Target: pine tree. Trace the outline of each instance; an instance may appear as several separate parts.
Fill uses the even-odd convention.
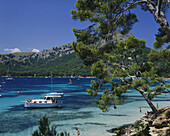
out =
[[[148,11],[154,17],[156,22],[160,25],[159,32],[156,36],[156,41],[153,45],[159,47],[165,44],[166,43],[170,42],[170,27],[166,17],[166,13],[170,7],[170,4],[168,0],[115,0],[77,0],[75,6],[78,10],[71,10],[72,16],[72,18],[76,20],[78,19],[81,21],[89,21],[93,24],[89,28],[93,28],[93,35],[103,36],[103,33],[106,38],[110,37],[111,33],[119,28],[123,34],[124,33],[130,32],[128,31],[132,29],[133,24],[137,22],[137,15],[131,10],[139,6],[140,6],[143,11]],[[97,35],[99,34],[94,32],[95,28],[99,30],[101,35]]]
[[[41,120],[40,118],[39,124],[40,122],[39,130],[33,131],[35,132],[31,135],[34,136],[69,136],[69,133],[65,132],[57,133],[56,128],[56,126],[52,126],[50,129],[51,120],[50,122],[47,117],[46,118],[46,114]]]
[[[162,28],[166,34],[162,35],[167,37],[170,42],[169,25],[164,15],[165,11],[168,6],[166,1],[162,0],[158,1],[138,0],[131,1],[127,0],[77,0],[75,6],[78,10],[73,10],[71,11],[73,19],[81,21],[90,21],[91,25],[87,28],[81,30],[73,28],[74,35],[76,36],[76,41],[72,43],[74,50],[78,53],[78,57],[82,59],[85,65],[91,65],[91,74],[99,79],[96,81],[91,81],[91,89],[85,90],[92,96],[96,96],[100,91],[104,84],[108,85],[105,89],[103,94],[97,102],[99,108],[103,111],[108,111],[108,108],[113,104],[119,104],[123,101],[121,96],[130,88],[132,88],[139,92],[144,98],[154,113],[158,113],[156,108],[151,101],[155,96],[160,94],[164,90],[170,91],[166,87],[170,85],[166,83],[159,77],[160,64],[164,66],[164,70],[168,68],[169,60],[169,50],[164,50],[160,52],[156,50],[154,50],[148,55],[147,49],[145,45],[146,41],[137,39],[134,35],[127,37],[120,34],[127,34],[132,28],[133,24],[137,22],[137,15],[129,11],[137,6],[135,5],[141,5],[142,9],[150,11],[154,16],[157,22],[160,23],[160,22],[165,23],[162,27],[161,23]],[[161,62],[155,59],[154,55],[159,55],[161,56],[164,61]],[[116,77],[120,77],[118,83],[114,83],[112,79]],[[151,89],[150,86],[157,84],[156,87]],[[154,6],[154,13],[152,9],[153,4]],[[158,8],[156,9],[157,6],[162,6]]]

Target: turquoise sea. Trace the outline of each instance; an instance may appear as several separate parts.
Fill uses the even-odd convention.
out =
[[[13,80],[6,80],[6,78],[0,78],[0,82],[1,88],[0,93],[3,97],[0,97],[0,136],[31,136],[34,131],[38,129],[39,119],[45,115],[51,120],[53,124],[57,125],[57,132],[64,131],[69,132],[71,136],[77,136],[75,128],[78,128],[80,132],[80,136],[110,136],[112,135],[109,130],[116,127],[132,123],[134,122],[142,116],[143,116],[146,111],[150,111],[150,109],[145,101],[137,91],[133,90],[129,90],[126,94],[127,98],[123,104],[117,106],[117,109],[113,109],[111,106],[109,112],[102,112],[97,106],[95,102],[100,97],[92,97],[85,91],[88,86],[89,88],[90,81],[96,78],[53,78],[53,85],[51,85],[51,78],[18,78],[13,78]],[[61,90],[64,94],[64,104],[62,108],[56,108],[34,109],[25,109],[23,101],[24,101],[28,98],[32,99],[34,98],[42,98],[47,92],[51,92],[51,86],[55,91],[56,90]],[[158,103],[158,107],[170,106],[170,96],[168,93],[165,97],[163,93],[152,100],[154,104]],[[142,113],[139,112],[139,107],[143,108],[142,109]],[[69,84],[69,79],[72,79],[72,84]],[[168,83],[170,80],[165,79]],[[115,78],[115,82],[117,81]]]

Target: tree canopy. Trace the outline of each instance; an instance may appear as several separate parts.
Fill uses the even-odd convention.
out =
[[[165,71],[168,69],[169,59],[169,49],[159,50],[161,51],[154,50],[146,54],[146,50],[147,50],[145,45],[146,41],[144,39],[140,40],[132,35],[127,38],[126,36],[122,39],[117,39],[117,34],[127,34],[132,28],[133,24],[137,22],[137,15],[130,10],[134,8],[139,4],[143,10],[148,11],[154,15],[156,21],[160,24],[161,28],[161,34],[157,35],[161,38],[166,37],[162,42],[156,42],[160,44],[159,48],[165,43],[170,41],[169,34],[170,28],[165,16],[166,9],[168,8],[168,2],[164,0],[157,1],[143,0],[77,0],[75,6],[78,10],[73,10],[71,11],[73,19],[81,21],[90,21],[92,24],[87,28],[81,30],[73,28],[73,31],[76,37],[76,41],[72,43],[74,50],[78,53],[78,57],[83,59],[85,65],[92,65],[91,70],[91,74],[97,77],[99,79],[96,81],[91,81],[91,89],[87,89],[87,91],[90,95],[95,96],[101,91],[101,87],[105,84],[111,86],[106,86],[105,90],[100,98],[97,102],[99,108],[103,111],[107,111],[110,105],[114,103],[119,105],[122,101],[121,94],[126,93],[128,88],[132,88],[139,92],[145,99],[155,114],[157,110],[151,101],[156,95],[160,94],[164,90],[170,91],[165,87],[170,85],[166,83],[159,76],[160,65]],[[115,77],[119,77],[119,82],[115,83],[111,80]],[[162,58],[165,61],[159,61],[158,56]],[[158,85],[151,89],[150,86],[156,84]]]
[[[154,17],[156,22],[160,24],[160,27],[158,31],[158,34],[156,34],[156,41],[154,44],[155,47],[160,47],[165,43],[166,43],[170,42],[170,27],[166,17],[166,13],[168,9],[169,7],[170,9],[170,3],[166,0],[77,0],[75,6],[77,10],[71,10],[72,16],[72,18],[76,20],[79,19],[80,21],[84,21],[88,20],[89,21],[93,24],[89,27],[100,31],[97,32],[92,35],[105,36],[107,39],[111,35],[113,31],[117,30],[119,28],[123,34],[124,33],[130,32],[128,31],[132,29],[133,24],[137,22],[137,15],[131,10],[137,7],[135,6],[140,6],[142,10],[147,11],[149,11]],[[93,31],[91,28],[91,32]]]
[[[51,121],[49,121],[47,117],[46,116],[46,115],[40,119],[39,124],[40,124],[38,128],[40,128],[38,130],[34,131],[35,132],[31,135],[34,136],[70,136],[70,134],[65,131],[66,132],[63,132],[57,133],[56,129],[56,125],[55,127],[54,125],[50,127]]]

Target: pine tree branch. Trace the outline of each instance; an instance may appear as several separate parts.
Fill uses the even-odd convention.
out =
[[[162,83],[157,80],[157,83],[161,84],[165,90],[166,89],[170,94],[170,90]]]
[[[158,1],[158,5],[156,7],[155,3],[149,0],[141,0],[139,1],[134,1],[129,4],[130,5],[126,7],[123,11],[123,12],[118,13],[120,14],[117,19],[113,24],[114,26],[123,16],[124,14],[125,16],[126,11],[130,9],[131,7],[139,4],[146,3],[147,6],[149,11],[151,12],[151,15],[152,13],[157,23],[159,23],[162,28],[166,31],[169,41],[170,39],[170,28],[167,20],[164,13],[163,12],[162,10],[161,12],[161,8],[162,0],[160,0]]]
[[[138,91],[145,99],[151,108],[154,113],[157,113],[157,109],[156,108],[152,103],[150,99],[149,99],[147,95],[145,95],[144,91],[141,89],[135,88],[130,85],[132,84],[128,84],[125,80],[121,78],[121,79],[125,84],[134,89]]]
[[[162,0],[158,0],[157,11],[158,16],[160,16],[160,12],[161,8]]]

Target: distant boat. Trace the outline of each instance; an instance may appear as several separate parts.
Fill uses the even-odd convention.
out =
[[[13,78],[11,77],[7,77],[6,80],[13,80]]]
[[[32,100],[28,98],[25,102],[24,100],[25,104],[24,102],[24,108],[49,108],[62,107],[63,103],[62,98],[64,95],[64,93],[53,92],[51,93],[47,93],[43,99],[34,99]]]
[[[10,76],[9,71],[9,67],[8,70],[6,80],[8,80],[9,81],[14,79]]]
[[[48,78],[48,75],[47,77],[45,73],[45,78]]]

